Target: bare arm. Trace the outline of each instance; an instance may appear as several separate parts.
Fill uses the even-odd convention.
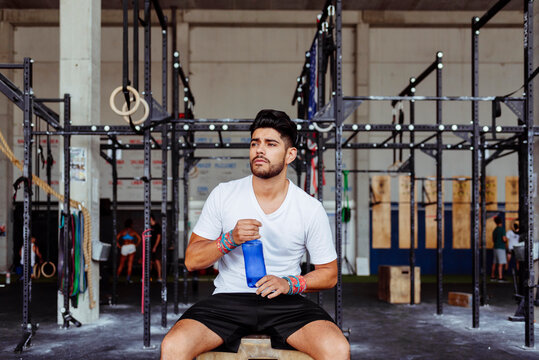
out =
[[[189,244],[186,250],[185,261],[185,265],[188,271],[194,271],[207,268],[216,262],[223,254],[219,250],[215,241],[204,238],[193,232],[190,239]]]
[[[329,263],[325,264],[315,265],[315,270],[308,273],[304,277],[307,284],[307,292],[316,292],[320,290],[329,289],[334,287],[337,283],[337,277],[338,273],[337,268],[337,259]]]
[[[42,256],[37,245],[34,245],[34,250],[35,252],[37,257],[41,260],[42,260]]]
[[[141,242],[141,238],[139,234],[136,232],[134,232],[134,234],[137,239],[136,247],[138,247],[139,246]]]
[[[155,252],[161,241],[161,234],[158,234],[157,237],[157,239],[154,246],[152,250],[152,252]]]
[[[218,248],[217,241],[204,238],[193,232],[190,239],[189,244],[186,250],[185,261],[185,265],[188,271],[192,271],[204,269],[214,264],[223,255]],[[234,242],[239,245],[247,241],[260,238],[258,228],[263,225],[255,219],[242,219],[237,222],[234,228],[232,237]]]
[[[124,234],[125,231],[123,230],[117,234],[117,241],[116,243],[118,248],[121,248],[120,241],[120,240]]]
[[[307,286],[306,292],[317,292],[317,291],[331,288],[335,286],[337,282],[337,260],[325,264],[315,265],[315,269],[304,276]],[[287,280],[273,275],[267,275],[258,281],[256,285],[258,288],[256,293],[269,298],[273,298],[281,294],[287,294],[290,287]]]

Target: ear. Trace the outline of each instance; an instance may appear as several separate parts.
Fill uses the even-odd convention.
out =
[[[286,164],[288,165],[293,162],[296,158],[297,154],[297,150],[295,147],[291,147],[287,149],[286,159]]]

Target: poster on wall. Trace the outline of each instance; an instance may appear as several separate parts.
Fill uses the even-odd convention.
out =
[[[85,182],[87,177],[87,171],[86,160],[87,158],[86,153],[86,149],[73,147],[70,150],[71,162],[70,169],[70,173],[71,181],[78,181]]]

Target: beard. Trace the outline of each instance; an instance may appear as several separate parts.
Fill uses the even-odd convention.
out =
[[[269,179],[278,175],[282,172],[285,166],[284,158],[280,163],[274,164],[270,163],[267,159],[264,158],[269,166],[269,169],[263,169],[257,166],[253,166],[254,161],[258,158],[255,157],[250,163],[251,172],[257,177],[263,179]]]

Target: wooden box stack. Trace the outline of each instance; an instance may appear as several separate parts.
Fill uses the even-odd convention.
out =
[[[383,301],[396,304],[410,303],[410,266],[390,266],[380,265],[378,271],[379,278],[378,283],[378,298]],[[420,290],[421,284],[420,271],[420,267],[415,267],[415,286],[414,303],[420,303]]]

